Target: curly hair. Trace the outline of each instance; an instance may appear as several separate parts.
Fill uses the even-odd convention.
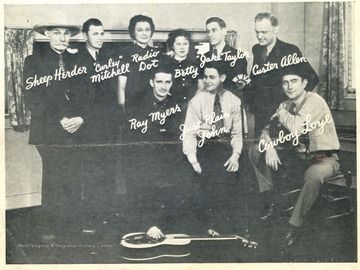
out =
[[[135,39],[135,31],[136,23],[141,22],[148,22],[150,26],[151,30],[151,34],[152,36],[155,30],[155,26],[152,19],[150,17],[143,15],[136,15],[130,19],[128,28],[130,36],[134,41]]]
[[[168,48],[173,49],[173,46],[175,41],[177,37],[184,37],[188,40],[190,45],[192,44],[191,33],[183,29],[177,29],[172,31],[168,34],[168,37],[167,42]]]

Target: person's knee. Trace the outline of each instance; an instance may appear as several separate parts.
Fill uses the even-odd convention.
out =
[[[304,179],[304,185],[320,186],[324,181],[324,176],[321,174],[313,170],[308,170],[305,172]]]

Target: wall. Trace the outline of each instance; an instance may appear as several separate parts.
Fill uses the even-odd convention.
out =
[[[321,51],[322,38],[323,28],[323,14],[324,10],[323,3],[307,3],[305,6],[305,47],[304,54],[309,58],[313,59],[312,65],[315,70],[318,71],[320,67]]]
[[[85,4],[79,5],[5,5],[5,26],[10,27],[18,27],[31,28],[36,24],[42,22],[50,22],[57,18],[62,21],[80,25],[87,19],[91,17],[99,18],[103,23],[106,29],[126,29],[130,18],[137,14],[143,14],[152,17],[155,23],[157,29],[173,29],[177,28],[196,29],[205,29],[205,22],[209,17],[216,16],[223,18],[226,21],[228,29],[238,31],[237,46],[250,53],[252,47],[257,41],[254,30],[254,18],[257,13],[266,11],[272,12],[279,17],[280,23],[279,38],[285,41],[296,44],[302,51],[304,47],[304,3],[260,3],[229,3],[219,4],[215,3],[207,4],[194,3],[160,4],[134,4],[118,5],[114,4],[90,5]]]
[[[54,21],[54,17],[58,21],[81,25],[87,18],[96,17],[103,21],[105,28],[110,30],[117,29],[127,29],[129,19],[136,14],[144,14],[153,18],[157,29],[172,29],[179,28],[205,30],[205,22],[209,17],[216,16],[223,18],[226,22],[228,28],[237,31],[237,47],[250,52],[253,45],[257,42],[254,30],[254,17],[259,12],[272,12],[279,18],[280,26],[278,37],[283,40],[297,45],[317,72],[319,73],[321,54],[321,42],[323,27],[324,2],[284,2],[280,3],[258,2],[256,3],[210,3],[206,4],[196,3],[156,4],[97,4],[55,5],[6,5],[4,10],[6,27],[32,28],[36,23]],[[347,100],[346,105],[349,110],[355,111],[355,100]],[[252,56],[248,59],[250,72],[252,60]]]

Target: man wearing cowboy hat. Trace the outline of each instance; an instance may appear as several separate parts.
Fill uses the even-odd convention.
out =
[[[49,44],[46,44],[25,59],[23,74],[25,91],[25,102],[31,112],[31,122],[29,138],[29,144],[35,144],[43,161],[42,204],[42,210],[48,213],[55,225],[64,217],[80,197],[81,187],[75,172],[80,170],[75,168],[77,152],[73,147],[60,147],[81,142],[81,128],[86,123],[87,107],[87,97],[85,92],[74,83],[73,78],[66,77],[75,68],[74,56],[67,51],[71,37],[79,33],[80,29],[76,25],[56,24],[39,24],[34,26],[35,31],[49,38]]]
[[[26,103],[32,113],[32,119],[29,144],[64,144],[74,142],[75,134],[84,122],[82,115],[85,107],[78,101],[80,93],[71,84],[71,79],[59,79],[58,74],[67,70],[72,70],[74,65],[73,56],[68,51],[70,37],[75,35],[80,32],[79,28],[73,25],[55,24],[39,24],[34,26],[35,31],[49,38],[49,45],[40,51],[29,56],[25,59],[24,70],[24,79]],[[46,81],[45,84],[40,82]]]
[[[289,184],[289,179],[297,179],[302,181],[302,187],[289,221],[289,229],[282,244],[291,245],[299,235],[299,229],[319,194],[321,184],[329,178],[338,173],[339,167],[337,152],[340,146],[330,109],[322,97],[315,93],[305,90],[308,82],[307,64],[300,63],[289,66],[283,69],[279,77],[281,81],[283,90],[288,99],[280,104],[279,108],[273,116],[270,124],[264,128],[260,137],[260,142],[250,149],[249,156],[255,170],[260,192],[263,196],[266,213],[260,218],[265,221],[273,217],[276,212],[276,202],[273,190]],[[276,127],[283,126],[282,130]]]

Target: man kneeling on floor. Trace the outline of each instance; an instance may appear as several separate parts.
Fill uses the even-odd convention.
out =
[[[270,120],[270,124],[263,129],[259,143],[254,145],[249,152],[250,159],[254,167],[260,191],[265,204],[266,211],[260,219],[266,220],[274,215],[276,206],[274,198],[273,187],[282,174],[288,176],[295,173],[303,178],[303,186],[298,197],[289,222],[289,228],[283,242],[284,245],[292,245],[299,233],[299,228],[303,223],[305,218],[318,196],[321,186],[328,178],[338,174],[339,166],[337,152],[339,148],[339,143],[333,119],[329,108],[325,101],[318,94],[306,91],[305,88],[308,81],[306,68],[301,63],[287,67],[281,74],[282,89],[289,99],[281,104]],[[275,132],[273,126],[282,126],[283,130]]]

